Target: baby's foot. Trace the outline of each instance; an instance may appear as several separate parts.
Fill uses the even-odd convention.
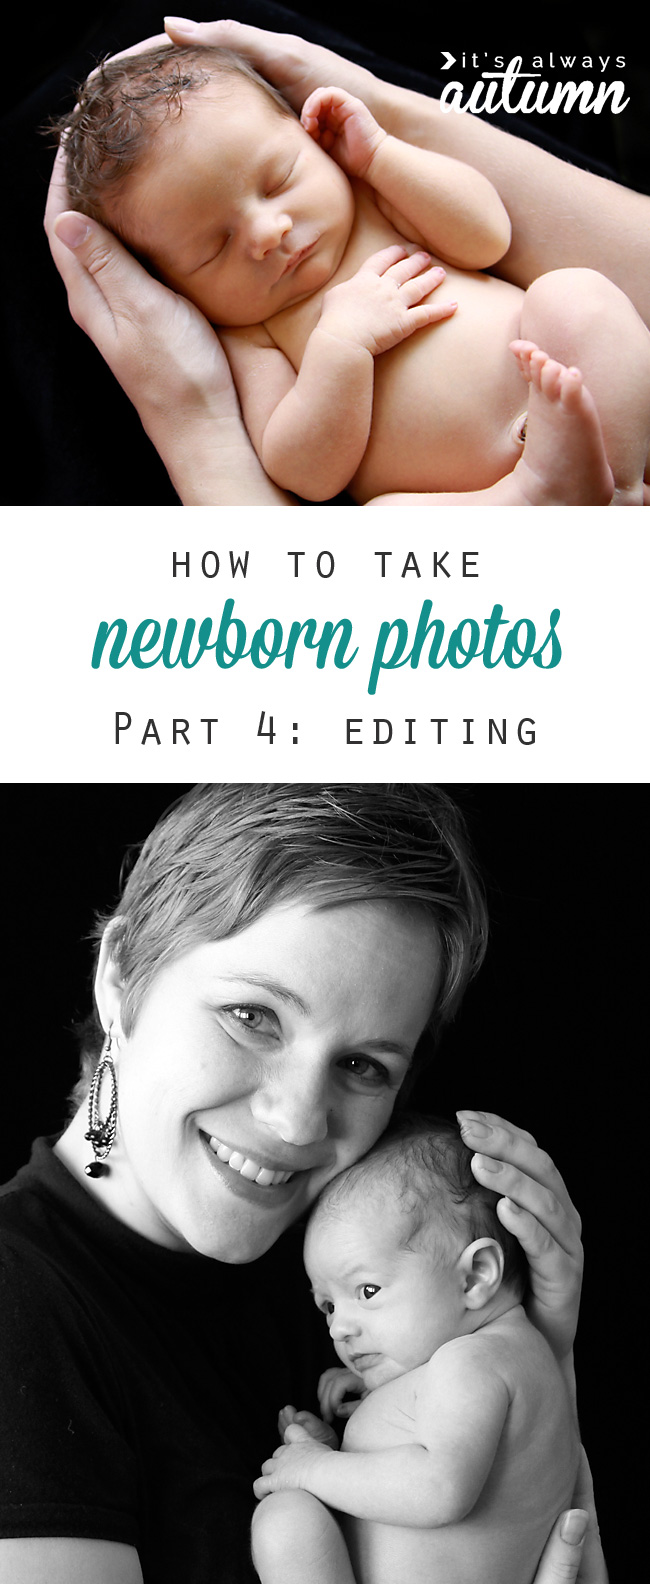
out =
[[[511,343],[511,348],[529,385],[528,413],[524,451],[511,476],[522,496],[522,503],[530,505],[610,505],[614,491],[614,479],[606,457],[598,412],[578,368],[568,368],[549,357],[532,342],[518,340]]]

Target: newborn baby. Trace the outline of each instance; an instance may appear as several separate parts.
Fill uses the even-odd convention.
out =
[[[254,1488],[261,1501],[253,1523],[253,1560],[264,1584],[475,1584],[524,1584],[531,1579],[557,1513],[571,1499],[578,1461],[578,1438],[567,1387],[550,1349],[521,1308],[526,1269],[520,1249],[496,1216],[497,1195],[477,1184],[458,1129],[438,1120],[415,1118],[327,1186],[311,1214],[305,1241],[305,1262],[316,1303],[326,1318],[342,1368],[327,1371],[320,1384],[321,1409],[330,1420],[349,1391],[362,1398],[348,1414],[342,1449],[327,1426],[310,1413],[284,1409],[279,1420],[286,1441],[265,1464]]]
[[[228,50],[159,48],[108,63],[88,80],[65,134],[71,203],[108,224],[161,279],[194,302],[221,331],[251,439],[270,477],[307,500],[326,500],[346,487],[358,502],[397,492],[462,495],[466,504],[641,503],[650,429],[650,336],[626,296],[603,275],[581,268],[548,273],[525,292],[485,272],[509,247],[509,219],[492,184],[473,168],[387,136],[361,101],[336,88],[320,88],[306,100],[300,121],[272,88]]]

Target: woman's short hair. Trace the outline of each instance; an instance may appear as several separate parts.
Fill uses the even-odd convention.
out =
[[[121,1024],[128,1037],[149,987],[160,970],[199,943],[222,939],[245,929],[275,904],[299,901],[321,908],[346,902],[389,901],[421,912],[435,927],[441,958],[441,978],[429,1034],[453,1016],[466,986],[482,960],[486,944],[487,918],[482,886],[471,856],[463,819],[453,800],[438,786],[426,784],[230,783],[198,785],[175,802],[163,815],[145,841],[127,879],[116,912],[97,921],[97,940],[110,927],[110,951],[124,984]],[[100,1029],[84,1060],[81,1094],[95,1066]]]

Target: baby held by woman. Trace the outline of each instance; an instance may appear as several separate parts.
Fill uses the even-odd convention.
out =
[[[496,1214],[497,1195],[481,1187],[472,1175],[469,1151],[452,1125],[416,1117],[334,1180],[322,1193],[308,1224],[304,1255],[316,1303],[325,1315],[342,1368],[328,1370],[320,1381],[319,1398],[325,1421],[338,1411],[348,1418],[341,1450],[329,1424],[288,1406],[279,1417],[284,1443],[265,1464],[254,1489],[261,1501],[253,1525],[253,1560],[263,1584],[448,1584],[519,1584],[533,1575],[556,1511],[570,1501],[580,1456],[577,1433],[565,1381],[547,1343],[527,1319],[521,1303],[526,1277],[521,1251]],[[343,1403],[351,1391],[362,1400]]]
[[[217,328],[228,356],[249,434],[268,475],[306,500],[328,500],[346,487],[358,503],[395,493],[432,494],[452,504],[641,504],[650,437],[650,335],[626,296],[604,276],[585,268],[565,269],[544,274],[525,292],[490,273],[510,245],[509,218],[492,184],[474,168],[388,136],[359,98],[326,86],[308,96],[299,121],[280,95],[236,56],[220,48],[161,48],[107,62],[86,83],[64,131],[70,204],[108,225],[164,282],[194,303]]]

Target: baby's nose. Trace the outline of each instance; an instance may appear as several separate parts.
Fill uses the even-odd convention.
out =
[[[262,260],[270,253],[275,251],[292,228],[292,222],[290,216],[280,209],[265,203],[251,220],[249,235],[249,248],[254,259]]]
[[[359,1328],[350,1312],[346,1308],[337,1306],[329,1320],[330,1332],[334,1341],[343,1341],[354,1334],[358,1333]]]

